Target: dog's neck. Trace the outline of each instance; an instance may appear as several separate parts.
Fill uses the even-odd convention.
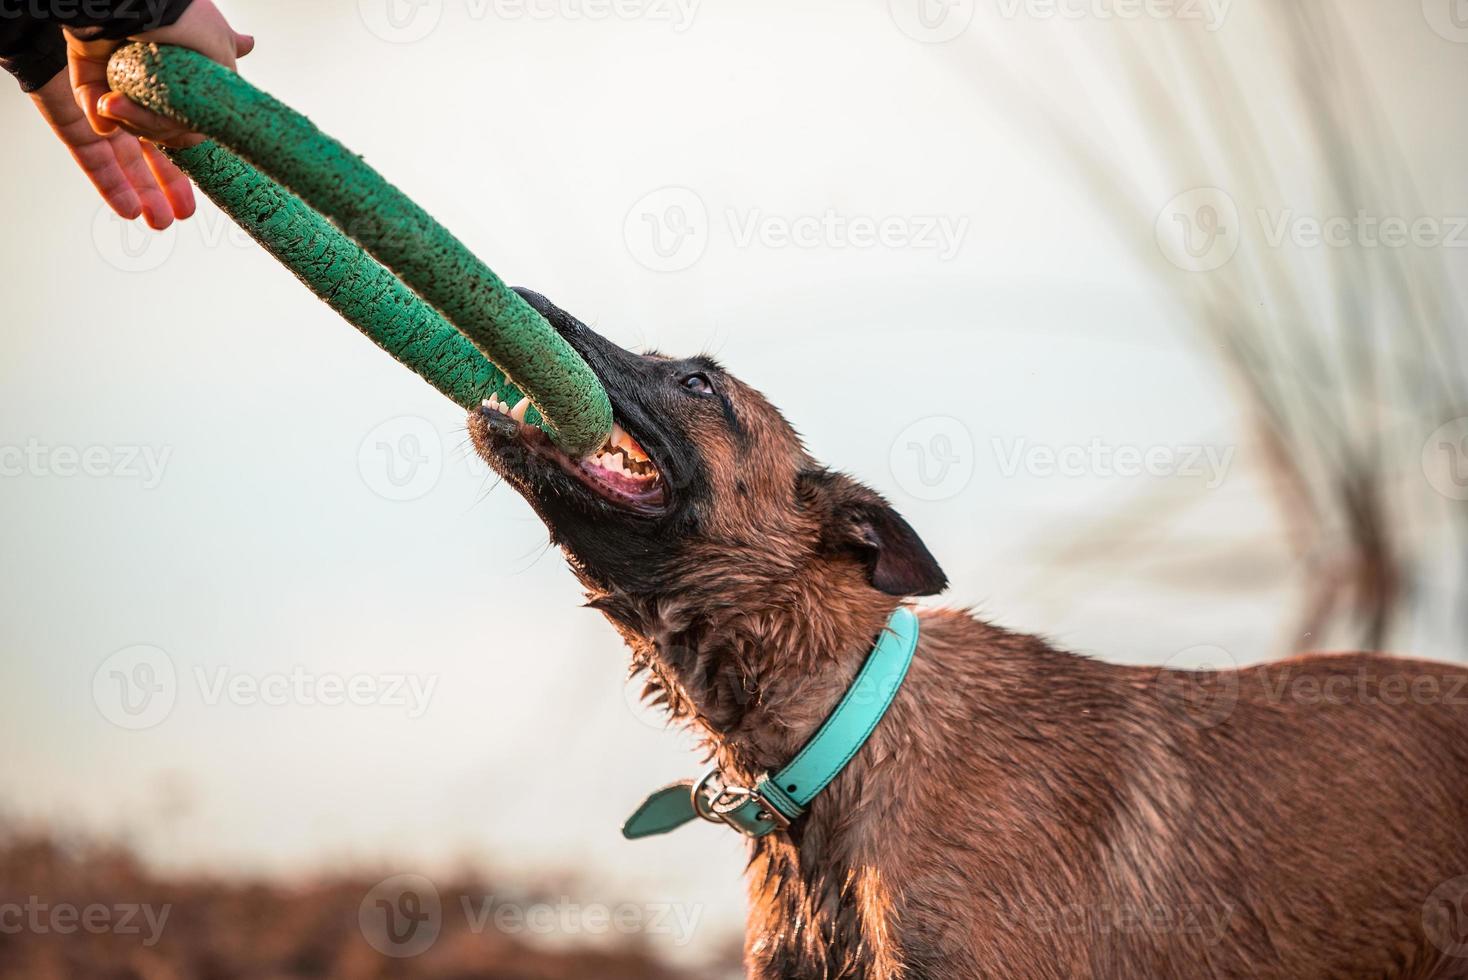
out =
[[[872,588],[861,575],[836,573],[804,578],[824,583],[820,590],[792,582],[732,582],[727,574],[703,583],[695,577],[678,590],[654,596],[636,596],[620,592],[592,591],[589,604],[607,614],[632,649],[634,670],[646,671],[649,699],[666,707],[674,721],[692,728],[727,775],[748,778],[783,767],[819,727],[855,677],[897,600]]]
[[[650,698],[665,705],[672,717],[701,735],[705,747],[728,781],[746,786],[788,764],[821,725],[850,686],[899,600],[875,590],[862,575],[829,568],[794,580],[823,582],[822,590],[771,581],[741,587],[725,574],[707,590],[697,586],[652,597],[593,591],[590,604],[606,613],[632,649],[634,669],[646,670]],[[831,975],[836,962],[872,964],[873,938],[885,928],[884,897],[865,887],[858,901],[847,887],[853,865],[840,833],[829,824],[813,835],[804,828],[759,839],[750,855],[751,934],[776,938],[761,958],[784,965],[779,975]],[[862,762],[854,760],[847,770],[860,772],[860,785],[871,786]]]

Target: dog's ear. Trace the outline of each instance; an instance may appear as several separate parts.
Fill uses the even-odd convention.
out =
[[[880,495],[847,476],[824,469],[802,471],[797,478],[797,498],[804,507],[818,516],[822,530],[822,546],[828,550],[851,552],[866,563],[870,583],[882,592],[896,596],[931,595],[943,591],[947,585],[946,575],[913,529]]]

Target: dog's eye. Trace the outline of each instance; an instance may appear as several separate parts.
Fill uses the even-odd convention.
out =
[[[679,384],[687,390],[696,394],[711,394],[713,390],[712,384],[707,376],[701,373],[693,373],[682,378]]]

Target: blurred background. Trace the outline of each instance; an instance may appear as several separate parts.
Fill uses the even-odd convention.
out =
[[[235,0],[220,5],[259,45],[241,70],[355,148],[514,283],[535,287],[622,345],[714,354],[784,409],[817,455],[887,494],[924,537],[953,582],[943,601],[1097,658],[1182,667],[1241,665],[1306,649],[1373,648],[1443,659],[1467,658],[1468,394],[1468,132],[1468,9],[1461,0],[1369,4],[1294,0],[865,0],[860,4],[753,0]],[[737,977],[743,843],[711,825],[632,844],[617,829],[646,791],[699,770],[690,741],[641,704],[618,639],[580,594],[529,508],[472,456],[459,411],[348,328],[212,207],[160,235],[112,218],[18,91],[0,101],[6,220],[0,392],[0,739],[0,972],[8,976]]]

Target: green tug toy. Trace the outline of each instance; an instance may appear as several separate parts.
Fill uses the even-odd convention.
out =
[[[547,322],[437,221],[352,152],[295,111],[226,68],[191,50],[136,42],[115,51],[107,67],[110,86],[145,107],[175,119],[211,138],[200,146],[166,152],[206,195],[331,307],[388,353],[467,410],[493,395],[513,406],[524,394],[531,402],[525,421],[540,427],[567,453],[578,457],[599,448],[612,429],[612,411],[606,394],[591,368]]]

